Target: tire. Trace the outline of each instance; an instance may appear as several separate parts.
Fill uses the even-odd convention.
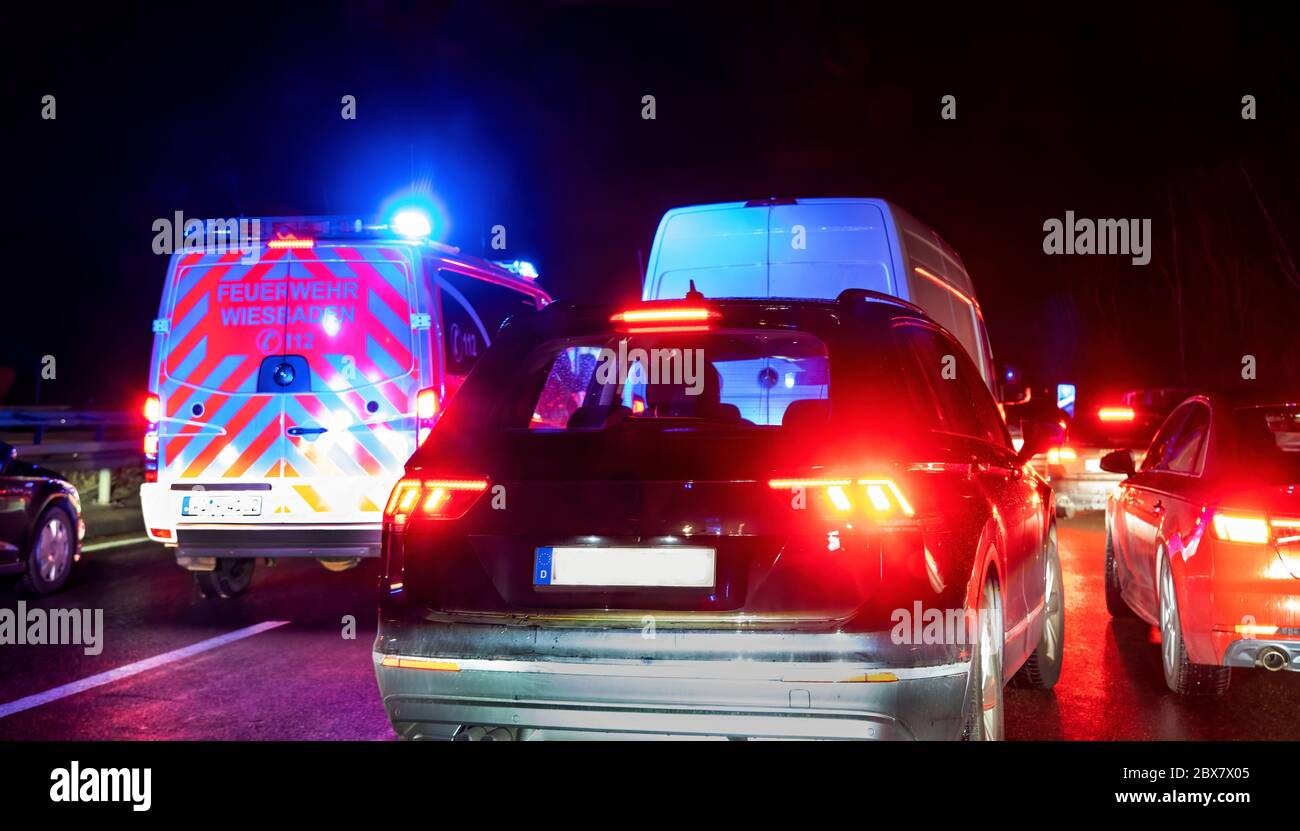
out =
[[[1043,634],[1037,647],[1010,682],[1013,687],[1046,690],[1055,686],[1061,674],[1065,641],[1065,615],[1063,582],[1058,550],[1056,529],[1054,525],[1049,529],[1047,546]]]
[[[34,527],[27,556],[27,569],[19,583],[25,592],[35,595],[46,595],[57,591],[64,586],[71,572],[76,557],[75,521],[67,509],[55,504],[44,510]]]
[[[1120,589],[1117,571],[1117,566],[1111,532],[1107,528],[1105,548],[1105,560],[1104,583],[1105,602],[1107,610],[1113,618],[1122,619],[1134,619],[1138,616],[1127,603],[1123,597]]]
[[[967,741],[1001,741],[1004,737],[1002,662],[1004,638],[1000,594],[997,581],[990,576],[986,581],[980,597],[976,644],[972,654],[966,721],[961,738]]]
[[[1232,670],[1228,667],[1192,663],[1188,657],[1182,633],[1175,586],[1167,556],[1162,552],[1159,559],[1159,591],[1162,664],[1167,685],[1171,691],[1183,696],[1220,697],[1227,692]]]
[[[194,575],[196,586],[203,597],[211,599],[232,599],[243,595],[250,587],[256,560],[251,558],[219,558],[213,571],[207,572],[195,571]]]

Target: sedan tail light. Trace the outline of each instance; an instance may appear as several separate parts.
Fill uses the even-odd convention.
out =
[[[1263,516],[1252,516],[1215,511],[1212,522],[1215,537],[1228,542],[1241,543],[1266,544],[1271,540],[1270,526]]]
[[[487,478],[447,478],[442,479],[403,479],[395,486],[385,509],[384,517],[398,526],[404,526],[410,518],[415,517],[444,520],[461,518],[488,488]]]

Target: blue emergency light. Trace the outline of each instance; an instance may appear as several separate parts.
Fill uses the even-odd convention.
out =
[[[428,237],[432,232],[432,225],[429,216],[421,210],[408,208],[398,211],[392,218],[390,225],[393,231],[398,235],[409,238],[419,238]]]

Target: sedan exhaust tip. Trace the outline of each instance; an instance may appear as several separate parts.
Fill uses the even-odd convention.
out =
[[[1256,664],[1274,673],[1283,669],[1289,664],[1289,655],[1284,651],[1277,647],[1270,646],[1261,650],[1256,659]]]

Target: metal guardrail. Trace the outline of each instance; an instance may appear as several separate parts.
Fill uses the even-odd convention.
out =
[[[84,411],[58,407],[0,408],[0,432],[32,432],[34,445],[41,445],[45,432],[56,430],[94,430],[96,442],[105,442],[112,431],[143,430],[143,417],[120,411]]]
[[[139,465],[142,461],[143,418],[128,412],[116,411],[90,411],[59,407],[15,407],[0,409],[0,432],[6,441],[15,447],[20,458],[63,473],[71,471],[101,470],[101,480],[108,479],[111,469]]]
[[[139,465],[144,457],[140,440],[114,440],[99,442],[70,442],[56,441],[39,444],[15,445],[19,458],[59,471],[103,469]]]

